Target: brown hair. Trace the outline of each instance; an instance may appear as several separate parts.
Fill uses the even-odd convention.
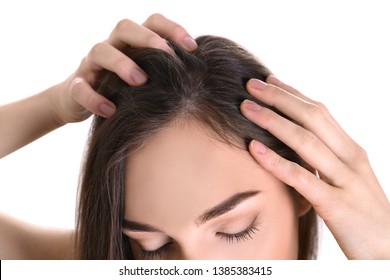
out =
[[[267,131],[247,120],[240,112],[239,106],[244,99],[254,100],[245,89],[246,82],[251,78],[265,80],[271,72],[247,51],[230,40],[212,36],[197,37],[198,49],[193,53],[189,53],[177,46],[172,45],[176,55],[172,55],[156,49],[127,49],[126,54],[134,60],[149,76],[148,84],[138,87],[130,87],[116,75],[108,72],[103,75],[97,90],[116,104],[117,109],[114,115],[107,119],[95,116],[92,125],[82,176],[78,207],[77,236],[80,257],[84,259],[121,259],[132,258],[131,248],[128,239],[122,234],[122,225],[124,206],[125,166],[129,154],[141,146],[143,142],[172,121],[183,118],[196,121],[208,127],[224,142],[240,146],[247,149],[248,143],[253,139],[258,139],[285,158],[302,165],[304,164],[297,154]],[[316,247],[317,223],[315,211],[311,210],[301,217],[299,223],[299,259],[312,259],[316,257]]]

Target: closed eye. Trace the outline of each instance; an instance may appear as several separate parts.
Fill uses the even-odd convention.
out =
[[[215,234],[221,237],[221,239],[225,240],[229,243],[245,241],[251,239],[253,239],[253,235],[259,230],[252,222],[247,228],[240,232],[231,234],[219,232]],[[164,259],[165,256],[169,248],[172,244],[172,242],[168,242],[170,243],[167,243],[161,247],[155,250],[145,250],[141,248],[140,251],[140,259],[143,260],[153,260]]]
[[[255,224],[257,217],[257,215],[254,220],[250,223],[248,227],[241,231],[237,233],[229,233],[217,232],[216,234],[221,237],[221,239],[225,240],[229,243],[245,241],[251,239],[253,239],[253,237],[259,229],[257,228]]]
[[[145,250],[141,248],[140,249],[140,257],[138,257],[142,260],[154,260],[163,259],[167,252],[167,251],[172,244],[172,242],[169,242],[155,250]]]

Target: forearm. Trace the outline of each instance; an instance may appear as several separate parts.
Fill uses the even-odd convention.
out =
[[[0,259],[73,259],[77,257],[75,245],[75,234],[73,230],[59,229],[38,227],[38,226],[26,223],[0,212]]]
[[[63,125],[57,116],[55,106],[53,99],[56,91],[57,91],[59,86],[54,86],[40,93],[22,100],[9,104],[0,107],[0,158],[1,158],[32,142],[40,137],[57,128]]]

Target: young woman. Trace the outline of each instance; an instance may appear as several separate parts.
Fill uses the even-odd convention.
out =
[[[117,109],[115,114],[109,118],[95,118],[92,128],[80,194],[79,237],[82,258],[116,259],[129,257],[133,254],[138,258],[170,258],[174,259],[203,258],[234,258],[257,259],[280,258],[286,259],[311,258],[315,255],[316,218],[308,202],[256,164],[246,148],[252,139],[258,139],[288,159],[302,165],[302,161],[294,152],[265,130],[255,125],[242,115],[239,105],[246,99],[256,100],[245,90],[245,83],[252,77],[264,80],[271,73],[246,51],[229,40],[217,37],[205,36],[197,39],[198,48],[191,54],[178,47],[174,47],[175,55],[154,49],[132,49],[125,51],[149,76],[148,84],[137,87],[130,87],[116,76],[109,73],[101,78],[98,92],[115,103]]]
[[[309,258],[315,257],[315,220],[311,205],[331,230],[347,258],[390,258],[390,205],[370,166],[364,151],[345,133],[323,106],[280,82],[246,52],[231,42],[210,38],[198,38],[199,48],[183,28],[159,15],[154,15],[141,26],[127,20],[121,22],[106,42],[96,45],[74,74],[63,83],[33,97],[1,108],[1,130],[2,140],[0,155],[5,155],[64,124],[85,119],[93,112],[105,118],[96,118],[93,127],[80,197],[79,221],[76,239],[72,232],[37,231],[6,217],[1,219],[0,242],[2,258],[121,258],[125,257],[171,259],[242,258],[246,259]],[[124,82],[115,76],[100,77],[102,68],[116,73]],[[182,47],[171,48],[163,38],[168,39]],[[93,89],[97,80],[101,81],[100,95]],[[158,48],[164,51],[147,49],[133,50],[140,47]],[[133,47],[124,55],[127,44]],[[138,34],[129,39],[128,34]]]

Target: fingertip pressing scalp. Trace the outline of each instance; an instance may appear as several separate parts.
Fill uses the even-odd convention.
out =
[[[267,147],[263,144],[260,142],[256,140],[252,140],[250,146],[251,146],[251,150],[255,152],[256,154],[261,155],[265,155],[267,151]]]
[[[263,81],[258,79],[250,79],[248,82],[248,87],[251,88],[259,90],[262,90],[266,88],[268,84]]]
[[[194,39],[192,37],[188,36],[183,39],[183,43],[187,50],[191,52],[195,51],[198,46],[198,45]]]
[[[197,48],[191,53],[176,45],[171,43],[176,55],[171,55],[161,50],[148,48],[138,49],[130,48],[124,52],[150,77],[145,84],[135,87],[130,86],[113,73],[109,72],[102,76],[97,91],[116,105],[116,112],[108,119],[95,117],[92,124],[88,150],[85,159],[81,183],[78,210],[77,232],[81,259],[117,259],[132,258],[132,253],[128,239],[123,236],[122,229],[124,202],[124,172],[128,156],[142,146],[144,142],[173,121],[183,118],[202,124],[226,143],[235,143],[247,148],[252,139],[256,139],[277,153],[291,161],[301,164],[302,161],[297,154],[267,131],[255,125],[241,114],[240,107],[244,99],[255,100],[246,90],[246,82],[253,78],[264,81],[271,73],[267,68],[245,49],[228,39],[212,36],[203,36],[196,39]],[[310,259],[315,257],[316,247],[316,226],[315,213],[311,212],[300,218],[299,239],[299,259]]]
[[[111,116],[115,113],[115,107],[113,105],[105,104],[107,103],[103,103],[99,106],[99,110],[100,112],[103,117],[107,118]]]

